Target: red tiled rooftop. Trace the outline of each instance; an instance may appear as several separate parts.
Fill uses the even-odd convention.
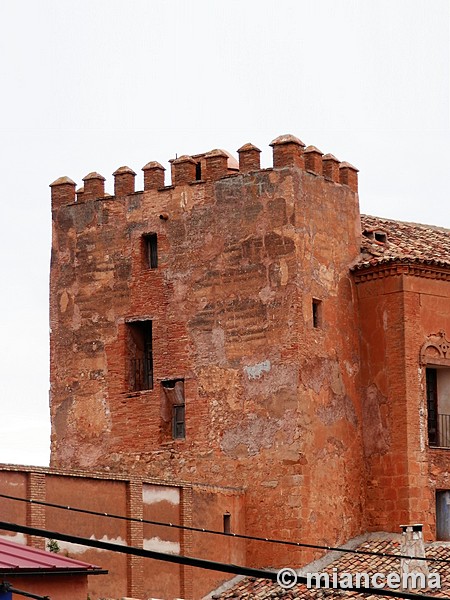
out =
[[[0,573],[8,573],[14,571],[40,572],[71,571],[89,572],[93,573],[102,570],[97,566],[60,555],[56,553],[40,550],[3,539],[0,539]]]
[[[234,599],[249,600],[267,600],[275,598],[282,598],[286,600],[319,600],[323,598],[330,600],[342,600],[349,598],[356,600],[368,600],[375,597],[347,591],[324,589],[308,589],[303,583],[289,590],[284,590],[276,583],[269,580],[246,578],[241,581],[226,591],[211,595],[213,599],[228,600]],[[371,575],[378,573],[400,572],[400,559],[381,556],[381,553],[400,554],[400,542],[383,539],[372,539],[361,544],[357,549],[380,553],[380,556],[359,555],[354,553],[346,553],[318,571],[333,574],[333,568],[337,568],[339,573],[367,573]],[[441,589],[421,591],[421,593],[431,596],[448,598],[450,594],[450,564],[429,562],[429,571],[439,573],[441,580]],[[450,559],[450,546],[443,544],[433,544],[426,547],[426,558]],[[377,594],[377,598],[388,598]]]
[[[450,267],[450,229],[429,225],[404,222],[365,215],[361,215],[362,239],[360,259],[354,268],[359,269],[375,265],[397,261],[422,263],[439,266]],[[386,236],[386,241],[379,241],[375,238],[383,238],[383,232]]]

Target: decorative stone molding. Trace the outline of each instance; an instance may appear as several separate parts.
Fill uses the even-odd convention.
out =
[[[430,335],[422,346],[420,353],[420,359],[422,364],[434,364],[450,366],[450,341],[448,340],[444,331],[439,331],[438,333]]]

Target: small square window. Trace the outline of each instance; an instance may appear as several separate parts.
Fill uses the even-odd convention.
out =
[[[158,266],[158,258],[157,237],[157,233],[150,233],[143,236],[144,247],[145,259],[145,263],[147,268],[156,269]]]
[[[231,532],[231,514],[228,512],[226,512],[223,516],[223,532],[227,534],[230,534]]]

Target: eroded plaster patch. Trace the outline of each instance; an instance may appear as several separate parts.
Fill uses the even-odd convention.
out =
[[[381,455],[386,453],[390,447],[390,434],[386,415],[387,399],[380,391],[375,384],[371,384],[366,390],[365,399],[363,403],[363,414],[364,418],[363,439],[366,456]]]
[[[271,369],[271,364],[270,360],[265,360],[265,361],[258,363],[254,365],[244,366],[244,370],[250,380],[259,379],[263,376],[264,373],[269,373]]]
[[[27,542],[25,534],[20,533],[16,533],[13,535],[0,535],[0,539],[3,539],[7,541],[16,543],[24,545],[27,545]]]
[[[60,309],[63,314],[67,309],[69,302],[69,298],[68,294],[66,290],[64,290],[61,295],[60,300]]]
[[[57,542],[60,552],[66,552],[70,554],[81,554],[89,550],[94,550],[98,552],[104,552],[108,550],[97,548],[89,548],[83,545],[78,544],[64,541],[57,540]],[[109,538],[105,534],[102,538],[98,539],[92,534],[89,539],[94,540],[115,544],[123,546],[126,545],[126,541],[119,536],[116,538]],[[46,540],[46,544],[50,540]]]
[[[258,454],[262,449],[271,447],[274,443],[276,435],[283,426],[283,420],[275,419],[254,415],[248,415],[243,422],[233,428],[226,431],[222,438],[221,447],[225,454],[236,457],[245,456],[252,456]]]
[[[143,544],[143,548],[146,550],[162,552],[170,554],[180,554],[180,545],[178,542],[174,542],[160,539],[160,538],[156,536],[148,539],[144,539]]]
[[[154,486],[150,487],[148,486],[144,486],[143,491],[143,502],[148,505],[153,504],[160,502],[166,501],[173,505],[179,505],[180,500],[180,496],[178,488],[160,487]]]

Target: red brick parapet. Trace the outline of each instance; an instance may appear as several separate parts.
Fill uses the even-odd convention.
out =
[[[288,134],[277,137],[269,144],[273,149],[273,168],[279,168],[296,166],[303,169],[305,166],[304,157],[304,152],[305,144],[295,136]]]
[[[122,166],[113,173],[114,179],[114,196],[123,196],[128,195],[134,193],[135,189],[135,179],[136,173],[130,168],[126,166]]]
[[[239,168],[235,159],[228,153],[221,149],[215,149],[205,153],[193,155],[183,155],[169,161],[171,165],[172,186],[165,186],[164,174],[165,168],[157,161],[148,162],[142,169],[144,173],[144,191],[157,190],[167,190],[177,186],[213,182],[239,173],[243,175],[261,170],[260,161],[261,150],[249,142],[238,148]],[[285,134],[276,138],[270,143],[273,153],[273,169],[297,168],[322,177],[335,183],[347,186],[356,193],[358,188],[358,169],[346,162],[341,162],[331,154],[323,154],[319,149],[311,145],[307,147],[300,139],[290,134]],[[75,203],[81,204],[90,200],[111,199],[113,197],[105,193],[105,178],[97,172],[91,172],[83,178],[84,186],[75,191],[75,184],[69,177],[62,177],[50,184],[52,189],[52,209],[58,209],[64,205]],[[135,193],[135,173],[130,167],[122,166],[114,172],[114,197],[125,197]]]
[[[52,209],[57,209],[61,206],[69,204],[75,202],[75,189],[76,185],[74,181],[68,177],[63,176],[59,178],[50,184],[51,190],[51,195]]]
[[[159,162],[155,161],[151,161],[146,164],[142,169],[144,173],[144,191],[155,189],[159,189],[164,187],[165,169]]]
[[[97,172],[91,172],[83,178],[84,183],[84,187],[83,200],[89,200],[103,198],[105,194],[104,187],[105,178]]]
[[[237,151],[239,155],[239,169],[241,173],[247,173],[251,171],[256,171],[260,169],[260,156],[261,150],[252,144],[248,143],[240,147]]]

